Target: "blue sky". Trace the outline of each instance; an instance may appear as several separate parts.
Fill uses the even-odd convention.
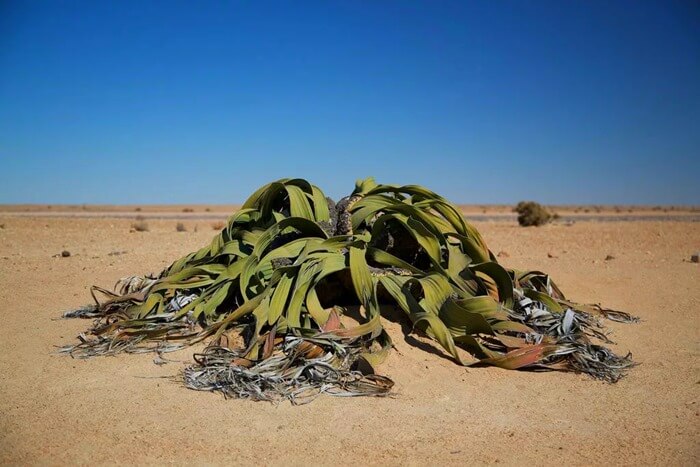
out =
[[[0,203],[235,203],[244,200],[258,185],[282,177],[306,177],[336,198],[350,191],[356,178],[372,175],[384,183],[421,183],[460,203],[510,203],[527,198],[549,203],[700,204],[700,4],[696,2],[602,1],[354,1],[78,2],[0,1]]]

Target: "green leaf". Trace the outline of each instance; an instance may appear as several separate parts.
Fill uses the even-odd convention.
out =
[[[269,307],[268,318],[268,324],[273,325],[283,313],[287,303],[291,288],[295,280],[294,276],[289,273],[282,275],[273,292]]]

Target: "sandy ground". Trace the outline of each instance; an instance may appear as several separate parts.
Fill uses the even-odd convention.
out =
[[[506,251],[500,261],[509,266],[549,271],[569,297],[579,301],[596,301],[640,315],[644,322],[636,325],[612,324],[618,352],[631,351],[641,365],[615,386],[574,374],[518,372],[490,368],[465,370],[439,354],[426,352],[394,322],[386,324],[398,348],[379,370],[396,380],[396,397],[343,399],[323,396],[307,406],[276,405],[224,399],[217,395],[188,390],[169,380],[152,377],[175,375],[189,359],[191,350],[169,355],[184,362],[155,366],[150,355],[123,356],[80,361],[52,354],[55,345],[70,343],[90,323],[78,320],[56,320],[62,311],[89,302],[88,285],[111,285],[121,276],[159,270],[178,257],[206,243],[214,233],[210,221],[185,221],[188,232],[175,232],[175,220],[149,220],[150,232],[130,232],[130,219],[34,218],[0,213],[0,296],[4,318],[0,333],[0,462],[15,464],[161,463],[195,464],[426,464],[646,464],[697,465],[700,461],[700,375],[699,354],[700,265],[688,262],[692,252],[700,250],[700,223],[683,221],[649,222],[580,222],[572,226],[554,225],[541,228],[519,228],[511,221],[477,223],[494,252]],[[52,257],[65,249],[73,254],[68,258]]]

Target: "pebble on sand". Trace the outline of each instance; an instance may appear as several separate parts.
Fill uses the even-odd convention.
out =
[[[69,251],[65,250],[61,252],[61,256],[64,257],[70,257],[71,255],[71,253]]]
[[[691,256],[691,262],[698,263],[700,263],[700,252],[697,252],[692,255]]]
[[[616,258],[612,255],[608,255],[605,257],[605,261],[609,261],[614,259]]]

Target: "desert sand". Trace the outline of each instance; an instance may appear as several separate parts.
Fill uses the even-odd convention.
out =
[[[167,355],[178,362],[157,366],[149,354],[78,360],[54,354],[57,345],[70,343],[89,325],[88,321],[59,319],[61,312],[90,302],[89,285],[111,286],[121,276],[158,271],[178,257],[203,245],[215,234],[210,218],[184,217],[185,232],[176,232],[174,218],[149,219],[147,213],[132,212],[127,219],[115,216],[23,215],[18,210],[0,212],[0,297],[4,318],[0,333],[0,462],[11,464],[164,464],[452,464],[614,464],[697,465],[700,461],[700,368],[699,359],[700,265],[689,262],[691,254],[700,249],[700,224],[689,217],[629,222],[580,222],[522,229],[510,218],[474,222],[504,265],[548,271],[566,294],[578,302],[597,302],[638,315],[643,321],[632,325],[610,323],[618,353],[631,351],[638,365],[618,384],[605,384],[577,374],[460,367],[425,341],[403,333],[400,323],[386,322],[397,348],[379,370],[397,382],[392,398],[338,398],[323,396],[306,406],[230,400],[215,394],[187,390],[171,378],[190,361],[192,349]],[[135,232],[130,229],[135,214],[143,214],[151,231]],[[70,251],[71,257],[59,257],[62,250]]]

